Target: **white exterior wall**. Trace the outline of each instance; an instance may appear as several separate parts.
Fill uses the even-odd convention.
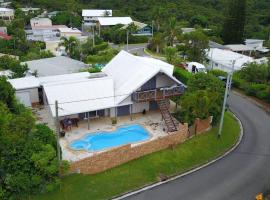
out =
[[[110,117],[115,117],[116,115],[116,111],[115,113],[116,109],[117,108],[110,108]]]
[[[158,74],[156,77],[156,87],[158,88],[162,87],[171,86],[174,84],[174,81],[170,79],[167,75],[163,74]]]
[[[132,106],[132,112],[133,114],[138,113],[140,113],[144,110],[149,111],[149,102],[144,102],[140,103],[134,103]]]
[[[32,103],[38,103],[39,101],[38,88],[33,88],[31,89],[20,90],[16,91],[15,95],[16,94],[21,93],[25,93],[25,92],[29,93],[30,97],[31,104]]]

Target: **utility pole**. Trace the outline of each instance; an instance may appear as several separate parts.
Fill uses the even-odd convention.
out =
[[[93,32],[92,30],[93,36],[93,48],[95,45],[95,28],[96,27],[92,26]]]
[[[129,30],[127,30],[127,46],[126,47],[128,53],[129,50],[129,45],[128,47],[129,43]]]
[[[152,19],[152,38],[154,34],[154,21]]]
[[[230,73],[229,72],[227,76],[226,87],[224,97],[223,105],[222,110],[220,123],[219,125],[218,138],[222,137],[221,136],[224,120],[224,116],[226,107],[226,105],[229,91],[231,87],[231,85],[232,77],[233,73],[236,60],[233,60],[232,67],[232,71]]]
[[[59,137],[60,133],[59,118],[58,113],[59,108],[58,106],[58,102],[56,99],[55,104],[55,117],[56,115],[55,120],[56,129],[57,143],[57,149],[58,163],[59,169],[60,167],[61,160],[60,151]]]

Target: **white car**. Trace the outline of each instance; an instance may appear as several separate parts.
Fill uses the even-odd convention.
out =
[[[188,63],[188,71],[195,74],[196,73],[200,72],[207,73],[206,67],[202,64],[197,62],[192,62]]]

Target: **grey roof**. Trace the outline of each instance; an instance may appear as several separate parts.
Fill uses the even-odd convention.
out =
[[[43,59],[28,61],[22,64],[26,63],[28,66],[30,74],[35,72],[36,70],[39,77],[46,76],[58,75],[67,74],[78,72],[82,69],[88,68],[86,64],[80,61],[75,60],[68,57],[63,56],[59,56],[57,57],[47,58]]]

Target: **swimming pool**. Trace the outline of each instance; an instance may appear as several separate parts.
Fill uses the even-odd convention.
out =
[[[76,140],[70,143],[69,147],[74,150],[75,150],[98,151],[107,149],[109,148],[121,146],[126,144],[139,142],[144,141],[150,138],[150,134],[148,132],[145,128],[138,124],[134,124],[130,125],[122,126],[118,128],[117,129],[117,130],[110,132],[101,131],[103,132],[97,132],[93,134],[89,134],[82,138],[78,140]]]

